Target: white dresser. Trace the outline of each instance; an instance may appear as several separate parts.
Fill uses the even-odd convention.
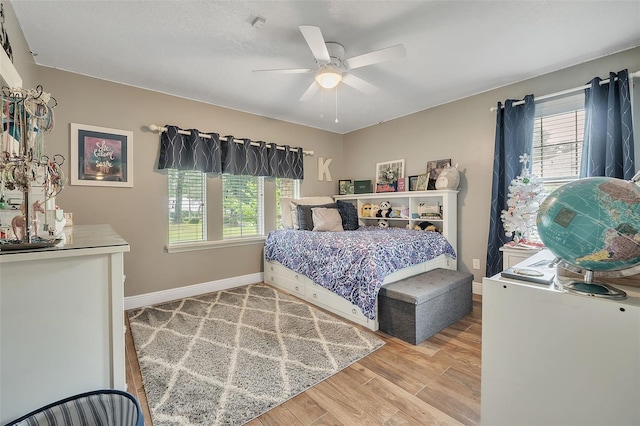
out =
[[[626,291],[629,297],[625,300],[616,301],[562,292],[553,285],[541,285],[503,278],[499,274],[483,280],[481,415],[483,425],[640,425],[640,288],[615,286]],[[543,259],[553,260],[553,256],[547,249],[522,262],[521,267]]]
[[[118,236],[109,225],[75,226],[67,232],[68,241],[63,247],[25,251],[0,251],[0,425],[44,405],[81,392],[107,388],[125,390],[124,333],[123,299],[124,295],[123,253],[129,251],[129,244]]]

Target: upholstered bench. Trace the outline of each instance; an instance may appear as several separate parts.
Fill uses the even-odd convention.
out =
[[[378,298],[378,311],[379,329],[386,333],[416,345],[457,321],[472,311],[472,285],[473,275],[469,273],[439,268],[401,280],[381,287]]]

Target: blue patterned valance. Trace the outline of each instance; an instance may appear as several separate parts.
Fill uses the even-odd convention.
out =
[[[195,129],[184,131],[175,126],[167,125],[165,132],[161,133],[160,150],[158,169],[197,170],[206,173],[277,177],[282,178],[303,179],[303,148],[291,148],[287,146],[279,146],[274,143],[254,142],[248,139],[236,139],[230,135],[220,140],[218,133],[202,133]]]

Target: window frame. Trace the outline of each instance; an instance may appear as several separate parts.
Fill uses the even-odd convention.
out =
[[[208,223],[208,238],[220,238],[215,240],[211,239],[198,241],[169,243],[168,239],[164,250],[168,253],[173,253],[249,245],[260,245],[264,244],[267,232],[273,229],[278,229],[279,225],[268,226],[265,219],[272,216],[267,215],[267,209],[275,208],[279,201],[276,192],[276,182],[278,178],[270,179],[263,178],[262,197],[262,235],[247,237],[222,239],[222,202],[224,194],[221,180],[215,183],[215,179],[223,179],[220,175],[212,176],[204,174],[203,190],[207,197],[206,207],[209,207],[206,219]],[[301,180],[293,179],[294,187],[294,197],[299,199]],[[215,206],[220,206],[220,210]],[[211,193],[212,189],[216,192]]]

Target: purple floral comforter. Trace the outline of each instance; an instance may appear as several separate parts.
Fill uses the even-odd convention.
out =
[[[270,232],[265,241],[265,256],[268,261],[275,260],[288,268],[306,276],[315,282],[348,300],[359,307],[367,318],[374,319],[376,310],[376,298],[385,276],[403,268],[428,261],[442,254],[447,254],[454,258],[456,254],[449,242],[440,234],[434,232],[411,230],[399,228],[362,227],[355,231],[335,232],[320,232],[293,230],[278,230]]]

